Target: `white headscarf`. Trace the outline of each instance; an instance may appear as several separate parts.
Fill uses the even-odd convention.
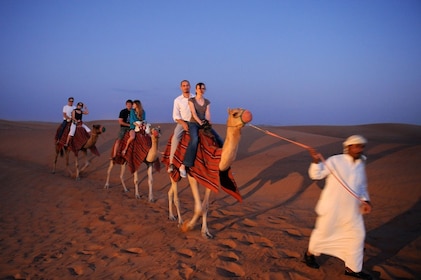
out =
[[[343,142],[343,153],[348,153],[348,146],[358,144],[366,144],[367,142],[367,141],[363,136],[359,135],[353,135],[349,137]]]

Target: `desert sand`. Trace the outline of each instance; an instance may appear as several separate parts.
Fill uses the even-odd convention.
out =
[[[125,194],[119,179],[119,165],[113,169],[110,189],[104,189],[112,144],[118,133],[118,123],[112,120],[86,122],[90,126],[101,123],[107,130],[100,136],[96,145],[101,155],[93,157],[91,164],[81,175],[81,180],[77,181],[66,172],[64,158],[59,158],[56,174],[51,173],[54,155],[54,136],[58,123],[30,122],[15,122],[0,120],[1,157],[0,220],[0,279],[279,279],[354,279],[344,275],[344,263],[339,259],[324,255],[318,258],[320,270],[309,269],[302,261],[316,217],[314,209],[325,181],[311,181],[306,173],[311,160],[307,151],[300,147],[268,135],[249,126],[244,127],[236,160],[231,167],[243,200],[240,204],[224,192],[212,193],[208,218],[208,226],[215,239],[204,239],[200,233],[200,223],[191,231],[184,233],[177,227],[177,222],[168,220],[168,202],[169,178],[164,168],[154,174],[154,203],[147,200],[147,177],[144,164],[140,170],[142,199],[134,199],[133,177],[127,170],[125,180],[131,191]],[[282,136],[315,148],[326,158],[342,151],[342,141],[351,134],[363,134],[369,142],[366,148],[369,189],[374,212],[364,217],[367,231],[364,270],[377,279],[421,279],[421,126],[401,124],[371,124],[355,126],[260,126]],[[194,203],[187,180],[183,178],[178,185],[183,219],[187,220],[192,216]],[[173,124],[152,124],[161,126],[162,134],[158,148],[163,151],[173,128]],[[225,137],[225,125],[215,125],[216,130]],[[69,165],[74,169],[72,156]]]

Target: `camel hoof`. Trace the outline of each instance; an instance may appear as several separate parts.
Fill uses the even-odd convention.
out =
[[[192,229],[188,224],[187,220],[186,222],[183,223],[180,227],[180,228],[182,232],[186,232]]]
[[[107,183],[104,187],[104,189],[109,189],[109,185]]]
[[[129,192],[129,189],[126,188],[126,190],[125,188],[123,192],[125,193]]]
[[[76,181],[80,181],[82,179],[80,177],[76,177]]]
[[[149,202],[154,203],[156,200],[153,198],[149,198]]]
[[[206,239],[212,239],[215,237],[213,235],[208,232],[204,232],[206,233],[202,233],[202,236]]]
[[[136,199],[140,199],[142,197],[138,194],[136,195],[135,196]]]
[[[167,218],[171,221],[175,221],[178,219],[174,216],[170,216]]]

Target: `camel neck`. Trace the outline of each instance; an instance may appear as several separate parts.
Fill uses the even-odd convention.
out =
[[[223,147],[222,146],[221,159],[219,165],[219,170],[224,171],[228,169],[234,161],[236,157],[237,152],[239,143],[241,136],[241,127],[239,126],[235,127],[231,126],[231,127],[227,126],[227,130],[226,137]]]

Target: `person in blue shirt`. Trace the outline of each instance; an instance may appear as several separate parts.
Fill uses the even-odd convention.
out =
[[[123,157],[127,151],[127,149],[130,144],[135,138],[135,130],[137,126],[140,127],[142,123],[145,119],[146,114],[140,101],[141,100],[134,100],[133,103],[132,108],[130,111],[130,118],[129,116],[130,122],[130,127],[129,136],[130,136],[127,142],[124,150],[122,152]]]

